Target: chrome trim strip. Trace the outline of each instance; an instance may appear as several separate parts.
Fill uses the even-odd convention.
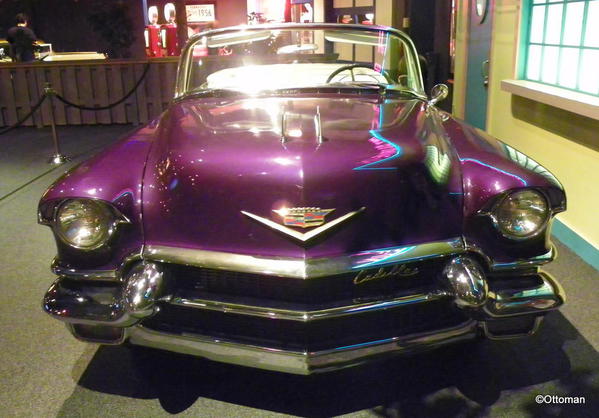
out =
[[[220,301],[200,299],[188,299],[176,297],[169,302],[175,305],[214,311],[265,318],[286,320],[304,322],[308,322],[317,320],[334,318],[368,312],[395,308],[409,304],[424,303],[435,300],[451,297],[448,293],[441,291],[417,294],[395,298],[390,300],[382,301],[368,302],[345,306],[313,311],[299,311],[291,310],[222,302]]]
[[[72,278],[85,279],[104,280],[108,280],[113,281],[117,279],[118,275],[118,270],[76,270],[78,269],[64,267],[59,265],[59,260],[55,257],[51,264],[51,271],[55,274],[59,276],[67,276]]]
[[[553,261],[557,256],[557,249],[552,244],[550,249],[547,253],[527,259],[521,259],[511,262],[504,263],[502,262],[496,262],[486,255],[483,250],[476,245],[470,242],[465,242],[465,251],[476,253],[483,258],[488,265],[491,271],[506,271],[538,267]]]
[[[64,276],[75,279],[87,279],[113,281],[117,281],[122,280],[122,274],[126,267],[132,263],[142,259],[143,248],[139,252],[133,253],[123,259],[118,268],[114,269],[99,270],[89,269],[78,269],[65,267],[60,265],[60,260],[56,256],[51,263],[51,271],[58,276]]]
[[[286,132],[287,115],[286,110],[287,109],[283,108],[281,116],[281,133],[280,140],[282,144],[283,144],[287,143],[287,139],[285,134]]]
[[[160,246],[149,246],[148,250],[144,252],[143,257],[150,259],[164,258],[163,262],[180,263],[202,267],[253,273],[278,275],[282,277],[305,278],[320,277],[326,275],[336,274],[333,268],[326,267],[325,259],[294,259],[274,258],[270,259],[254,256]],[[436,242],[415,246],[411,251],[402,253],[378,263],[374,263],[370,266],[364,266],[373,268],[383,265],[404,263],[426,258],[451,254],[459,254],[465,252],[461,239],[457,238],[446,242]],[[58,258],[54,258],[50,268],[55,275],[74,278],[103,280],[113,280],[120,279],[120,274],[127,265],[134,261],[142,258],[142,254],[136,253],[126,257],[117,270],[84,270],[64,267],[60,265]],[[490,271],[508,271],[541,266],[554,260],[557,256],[557,249],[554,246],[545,254],[529,259],[518,260],[510,263],[490,263]],[[341,269],[337,273],[357,270],[355,266],[348,267],[347,259],[353,259],[356,265],[364,265],[367,254],[382,254],[393,250],[387,249],[381,249],[336,259],[328,259],[330,264],[337,264]],[[476,252],[488,261],[490,260],[478,249],[471,246],[466,250]],[[318,266],[327,273],[317,274],[314,269]],[[231,258],[231,268],[227,268],[227,263],[222,260]],[[282,269],[292,274],[277,274]],[[311,272],[307,277],[303,277],[303,272]],[[243,268],[245,262],[248,269]],[[426,252],[432,253],[427,257]]]
[[[362,212],[367,208],[361,207],[360,209],[348,213],[325,224],[311,230],[309,232],[303,233],[272,221],[268,219],[242,210],[241,213],[271,228],[294,238],[302,242],[307,242],[315,238],[321,234],[333,228],[343,222]]]
[[[387,265],[419,261],[425,259],[440,257],[464,252],[464,246],[461,238],[454,238],[449,240],[433,242],[411,246],[387,248],[364,251],[352,255],[333,258],[300,258],[266,257],[184,248],[156,245],[145,245],[143,252],[143,259],[215,269],[292,278],[311,279],[355,271],[356,275],[361,269],[372,268]]]
[[[315,129],[317,134],[317,141],[320,146],[324,141],[324,139],[322,133],[322,126],[320,110],[319,106],[317,106],[316,111],[314,118]]]
[[[532,267],[537,267],[548,263],[552,261],[556,258],[557,254],[556,248],[552,245],[551,249],[547,253],[534,257],[527,259],[518,260],[513,262],[505,263],[492,263],[490,266],[491,270],[496,271],[514,270]]]
[[[106,345],[119,345],[125,343],[126,333],[126,329],[121,327],[121,336],[117,339],[113,340],[99,339],[84,337],[76,331],[75,326],[81,324],[77,324],[65,322],[66,327],[69,331],[73,337],[80,341],[87,343],[94,343]]]
[[[512,290],[504,290],[500,292],[489,291],[489,300],[483,308],[486,314],[495,318],[547,312],[558,308],[565,303],[566,298],[564,290],[561,286],[552,276],[545,272],[541,271],[537,274],[542,280],[542,284],[536,287],[524,289]]]
[[[317,352],[290,351],[272,348],[247,345],[200,335],[181,335],[158,332],[139,325],[128,330],[128,334],[130,343],[187,354],[199,356],[212,360],[263,369],[303,375],[354,366],[370,360],[375,356],[384,356],[404,352],[430,348],[475,337],[478,325],[476,321],[469,321],[455,327],[424,333],[391,338]]]
[[[481,326],[485,337],[491,340],[506,340],[520,338],[533,335],[537,332],[541,325],[544,318],[543,316],[536,317],[533,325],[529,331],[520,333],[512,334],[498,335],[500,334],[494,334],[488,329],[488,325],[486,321],[481,322]]]
[[[310,368],[316,371],[328,371],[336,369],[336,365],[343,364],[351,366],[372,360],[372,356],[376,356],[434,348],[435,347],[468,339],[476,338],[478,325],[476,321],[469,321],[460,325],[450,328],[424,333],[392,338],[385,340],[372,342],[313,353],[310,353]]]
[[[487,318],[506,318],[521,315],[539,314],[556,309],[565,303],[565,294],[559,283],[548,274],[540,271],[537,276],[543,281],[540,285],[525,289],[494,291],[487,290],[487,285],[484,276],[480,278],[484,289],[480,295],[469,295],[470,285],[461,288],[451,284],[447,290],[440,288],[427,293],[420,293],[387,300],[367,302],[326,309],[310,311],[293,310],[226,302],[216,300],[200,299],[188,299],[180,297],[169,298],[168,302],[178,306],[271,319],[278,319],[302,322],[308,322],[357,314],[374,311],[397,308],[408,304],[421,303],[447,298],[453,298],[458,307],[467,309],[469,313],[478,312]],[[449,282],[458,278],[448,277]]]

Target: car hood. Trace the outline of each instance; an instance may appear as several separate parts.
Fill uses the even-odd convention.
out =
[[[146,244],[162,245],[256,255],[294,257],[324,257],[454,238],[461,235],[462,215],[462,189],[459,162],[440,125],[438,112],[419,100],[393,100],[374,95],[353,96],[332,95],[316,98],[307,96],[227,99],[217,98],[187,99],[174,104],[160,122],[158,138],[149,154],[143,185],[143,213]],[[276,209],[307,207],[331,210],[323,220],[328,223],[353,212],[360,212],[304,243],[260,221],[265,219],[282,226],[284,219]],[[315,227],[287,226],[304,234]]]

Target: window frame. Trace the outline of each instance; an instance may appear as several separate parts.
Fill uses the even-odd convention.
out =
[[[595,2],[599,3],[599,0],[560,0],[556,1],[546,0],[536,4],[533,0],[522,0],[521,20],[522,24],[520,41],[518,47],[518,53],[519,57],[516,70],[517,79],[532,83],[537,83],[593,97],[599,97],[599,85],[594,93],[580,89],[583,55],[582,51],[587,50],[592,50],[599,51],[599,47],[594,47],[584,46],[588,13],[590,3]],[[563,45],[566,20],[566,6],[573,3],[584,3],[583,20],[581,27],[579,46]],[[564,48],[572,48],[578,51],[578,61],[576,79],[576,87],[570,87],[559,84],[559,69],[561,66],[562,52]],[[558,44],[546,42],[547,28],[547,19],[549,11],[549,6],[563,4],[561,19],[561,26],[560,39]],[[558,77],[554,83],[543,81],[543,64],[545,49],[546,45],[559,48],[557,63],[558,69]],[[531,42],[533,7],[545,6],[542,40],[541,42]],[[532,79],[528,77],[529,49],[530,45],[537,45],[542,47],[540,60],[539,79]]]
[[[175,93],[173,99],[177,100],[190,94],[191,67],[193,64],[192,54],[195,47],[201,38],[205,37],[242,31],[275,30],[332,30],[336,29],[351,30],[371,32],[380,32],[396,36],[405,46],[408,59],[408,65],[412,67],[414,88],[413,92],[420,97],[426,99],[422,74],[417,52],[413,42],[409,36],[402,31],[389,27],[373,25],[347,24],[325,23],[307,23],[303,24],[299,23],[279,23],[275,24],[264,24],[248,26],[244,25],[211,30],[193,35],[184,48],[180,57],[179,62],[175,87]]]

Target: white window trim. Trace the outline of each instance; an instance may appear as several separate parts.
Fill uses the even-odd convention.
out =
[[[501,89],[507,92],[539,102],[584,116],[597,120],[599,120],[599,97],[586,94],[536,82],[525,80],[506,79],[501,81]]]

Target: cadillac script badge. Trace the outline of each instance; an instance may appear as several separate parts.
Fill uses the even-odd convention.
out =
[[[319,226],[325,223],[325,216],[335,210],[333,209],[323,209],[316,207],[299,207],[295,208],[285,208],[273,211],[282,217],[283,217],[283,224],[287,226],[291,226],[305,228]]]
[[[388,270],[384,268],[380,268],[374,273],[370,273],[366,270],[361,270],[355,278],[354,277],[353,283],[357,285],[374,280],[393,278],[406,277],[410,277],[418,274],[420,270],[416,267],[409,267],[405,265],[396,265]]]

